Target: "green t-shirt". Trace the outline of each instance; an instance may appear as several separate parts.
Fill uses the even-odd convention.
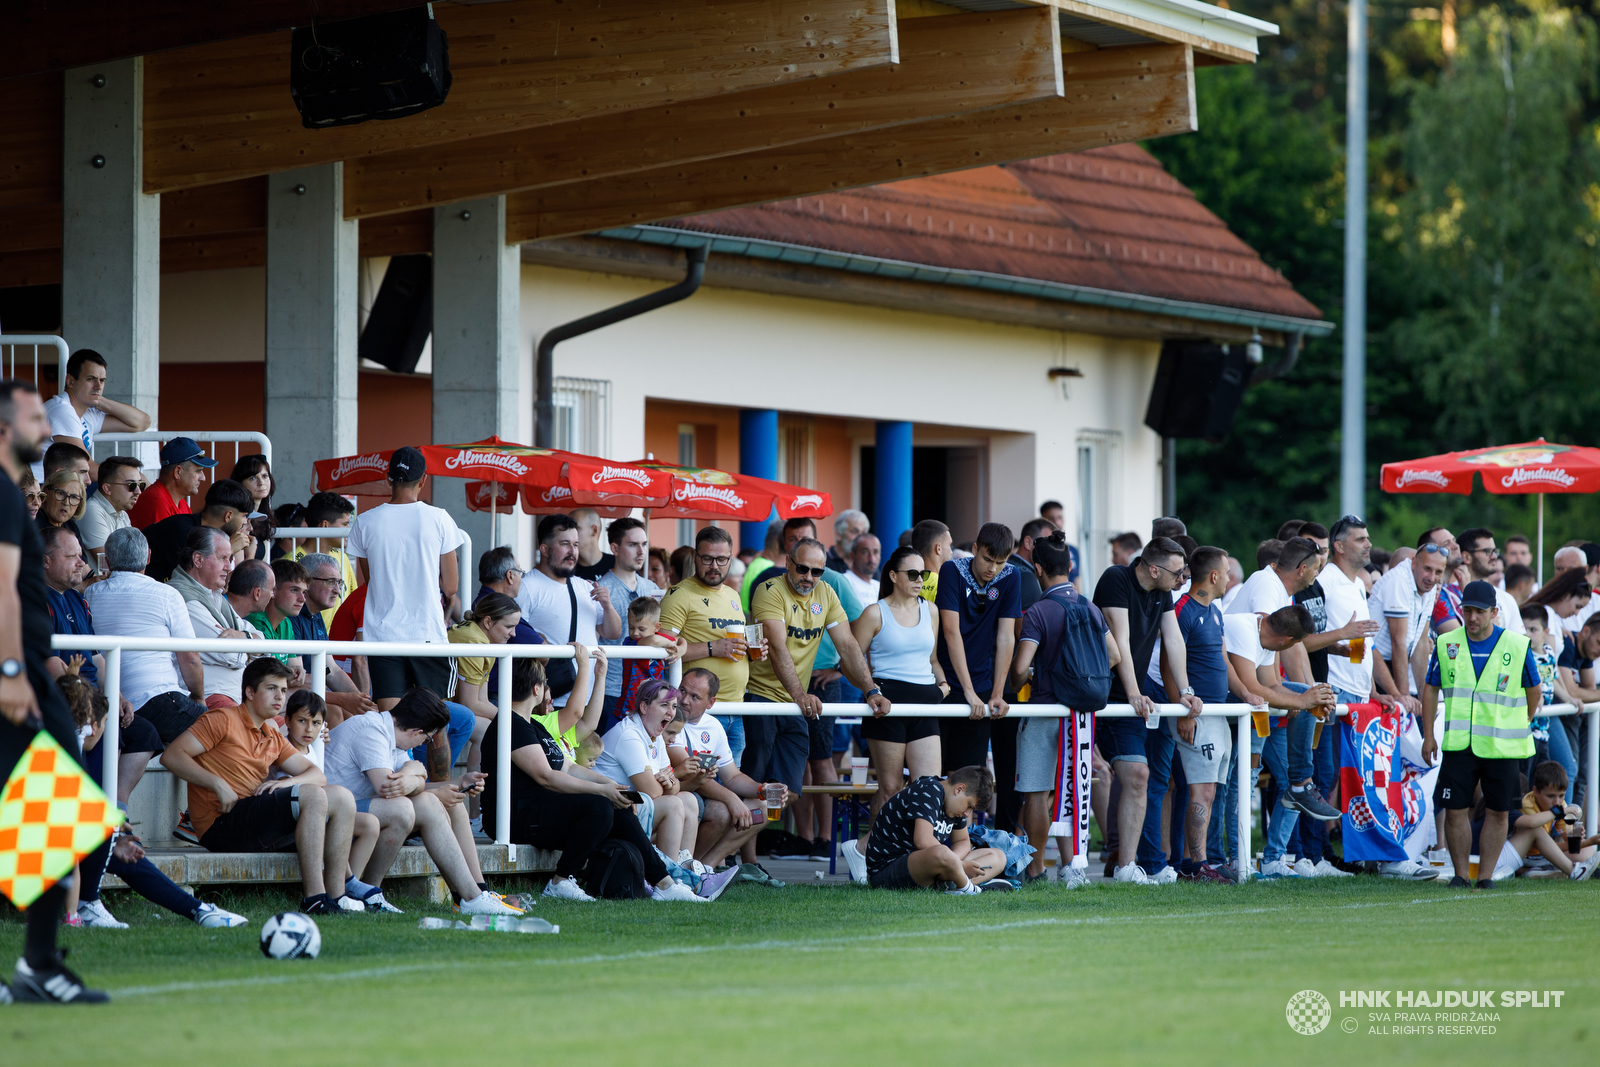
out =
[[[546,715],[530,715],[531,721],[539,723],[551,737],[555,739],[569,761],[576,762],[577,741],[574,727],[570,728],[564,733],[560,732],[559,722],[560,708]]]
[[[756,555],[751,561],[748,566],[741,586],[740,595],[741,604],[746,617],[750,618],[751,598],[752,591],[762,573],[775,565],[772,561],[761,555]]]
[[[267,640],[294,640],[296,635],[293,630],[291,618],[286,616],[276,628],[272,626],[265,611],[250,613],[245,619],[258,629]],[[301,658],[296,654],[272,654],[274,658],[287,665],[293,666]]]

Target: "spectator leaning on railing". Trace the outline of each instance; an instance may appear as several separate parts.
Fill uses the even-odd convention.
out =
[[[151,416],[136,407],[109,399],[103,394],[109,378],[105,359],[96,350],[84,348],[74,352],[69,359],[62,391],[45,404],[44,409],[56,442],[75,444],[92,455],[94,438],[101,432],[143,432],[151,426]]]

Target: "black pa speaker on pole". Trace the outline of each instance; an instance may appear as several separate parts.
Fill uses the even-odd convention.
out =
[[[1163,346],[1145,417],[1145,424],[1164,438],[1202,438],[1216,443],[1226,435],[1236,414],[1251,373],[1245,345],[1219,345],[1207,342],[1167,341]]]
[[[423,254],[395,256],[391,259],[358,342],[359,358],[375,361],[390,370],[401,373],[414,373],[425,343],[431,333],[432,308],[431,256]]]
[[[319,129],[359,123],[372,119],[397,119],[443,104],[451,85],[447,36],[432,16],[431,5],[420,5],[414,8],[294,28],[292,35],[289,89],[306,129]]]

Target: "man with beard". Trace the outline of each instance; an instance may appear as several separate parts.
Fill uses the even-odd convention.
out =
[[[565,513],[545,516],[538,525],[539,558],[536,569],[525,576],[516,598],[524,620],[547,639],[560,645],[574,641],[593,647],[603,638],[612,644],[620,640],[624,628],[606,587],[577,576],[582,535],[578,523]],[[554,706],[565,707],[571,691],[554,697]]]

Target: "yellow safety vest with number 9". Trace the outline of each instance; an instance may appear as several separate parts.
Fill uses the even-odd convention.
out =
[[[1460,751],[1469,747],[1480,758],[1527,758],[1536,751],[1529,726],[1526,695],[1521,683],[1529,645],[1528,637],[1503,630],[1486,663],[1481,677],[1476,675],[1465,628],[1458,628],[1437,637],[1436,646],[1444,720],[1443,751]]]

